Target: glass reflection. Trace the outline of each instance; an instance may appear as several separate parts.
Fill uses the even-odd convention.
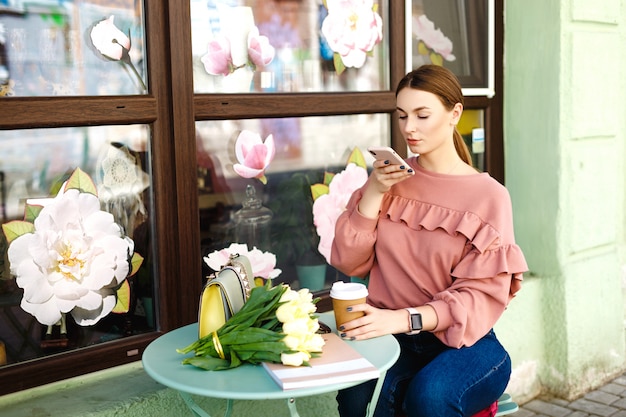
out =
[[[153,291],[151,232],[149,127],[141,125],[0,131],[0,219],[5,233],[0,233],[0,339],[4,344],[7,365],[148,331],[155,328],[152,303]],[[64,297],[54,282],[36,288],[55,288],[49,296],[61,301],[51,308],[67,312],[58,323],[48,324],[45,318],[55,316],[39,310],[39,303],[32,309],[24,306],[25,281],[17,279],[21,275],[34,282],[38,278],[10,270],[8,247],[20,239],[8,240],[5,234],[17,221],[29,218],[33,214],[25,210],[26,204],[53,204],[49,198],[55,196],[63,183],[78,167],[94,181],[93,186],[98,196],[95,209],[110,212],[113,218],[98,223],[116,222],[133,241],[134,251],[145,258],[138,271],[119,285],[120,280],[98,286],[92,283],[94,295],[100,294],[103,300],[115,294],[121,308],[109,305],[103,309],[93,324],[80,321],[78,311],[67,307],[80,302],[85,311],[98,309],[81,298]],[[67,249],[59,251],[58,266],[39,264],[39,277],[63,276],[67,288],[87,285],[87,271],[82,266],[88,264],[97,269],[91,261],[97,258],[95,247],[118,248],[117,240],[108,246],[93,235],[92,246],[78,248],[73,244],[86,241],[65,231],[59,232]],[[86,231],[94,231],[93,223],[86,221],[82,228]],[[22,260],[30,256],[30,249],[27,254],[20,251]],[[123,259],[117,267],[122,271],[126,264]],[[45,226],[39,225],[36,230],[47,230]],[[80,218],[87,219],[87,215],[81,213]],[[63,219],[55,217],[60,225]]]
[[[7,0],[8,6],[0,6],[0,96],[54,96],[146,94],[147,90],[142,2],[127,0],[111,2],[72,0],[28,2]]]
[[[313,221],[313,199],[311,186],[324,182],[325,173],[340,173],[345,169],[351,152],[356,148],[362,152],[367,167],[371,167],[372,159],[366,150],[368,146],[390,144],[389,115],[385,114],[246,120],[204,121],[196,123],[198,164],[198,180],[202,249],[203,256],[228,247],[233,243],[246,243],[250,251],[254,247],[276,254],[276,267],[282,270],[276,281],[289,283],[293,286],[320,290],[339,278],[339,273],[327,264],[318,248],[319,236]],[[252,172],[233,167],[242,161],[236,155],[237,141],[242,131],[254,132],[275,155],[264,171],[265,184]],[[297,269],[322,269],[318,281],[308,281]],[[205,276],[213,272],[206,265]],[[241,232],[242,218],[247,228]],[[270,136],[273,143],[267,146]]]
[[[375,91],[388,89],[388,71],[387,1],[375,1],[372,9],[355,7],[359,2],[335,2],[335,9],[329,11],[324,3],[318,0],[190,0],[191,9],[194,88],[196,93],[293,92],[348,91]]]

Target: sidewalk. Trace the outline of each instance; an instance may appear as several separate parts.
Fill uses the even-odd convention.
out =
[[[519,411],[510,415],[514,417],[626,417],[626,373],[599,388],[586,394],[582,397],[571,402],[560,399],[554,399],[541,397],[534,399],[520,407]]]

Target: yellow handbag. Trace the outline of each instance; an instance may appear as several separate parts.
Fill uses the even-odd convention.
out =
[[[239,311],[247,300],[251,290],[255,285],[251,265],[247,257],[237,254],[231,254],[228,263],[217,272],[209,276],[208,281],[201,292],[198,317],[199,329],[199,337],[201,338],[220,328],[230,317]]]

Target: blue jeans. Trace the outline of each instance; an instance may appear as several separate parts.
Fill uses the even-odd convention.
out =
[[[375,412],[374,417],[394,417],[397,412],[403,412],[408,417],[438,417],[471,416],[495,402],[504,391],[509,380],[511,371],[511,363],[509,355],[491,330],[487,335],[471,346],[458,349],[448,347],[428,331],[411,336],[402,334],[395,335],[401,347],[400,358],[387,372]],[[337,398],[340,417],[364,417],[377,381],[373,380],[338,392]]]

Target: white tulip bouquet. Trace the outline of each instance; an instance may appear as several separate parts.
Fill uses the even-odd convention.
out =
[[[223,370],[237,367],[245,363],[258,364],[262,362],[280,363],[293,366],[308,365],[308,360],[319,355],[324,344],[323,336],[318,334],[319,322],[315,315],[317,299],[313,299],[308,289],[293,291],[286,283],[272,287],[269,280],[266,285],[253,288],[249,298],[240,311],[235,314],[219,329],[182,349],[177,349],[177,353],[186,354],[193,351],[195,355],[184,359],[182,362],[205,370]]]

